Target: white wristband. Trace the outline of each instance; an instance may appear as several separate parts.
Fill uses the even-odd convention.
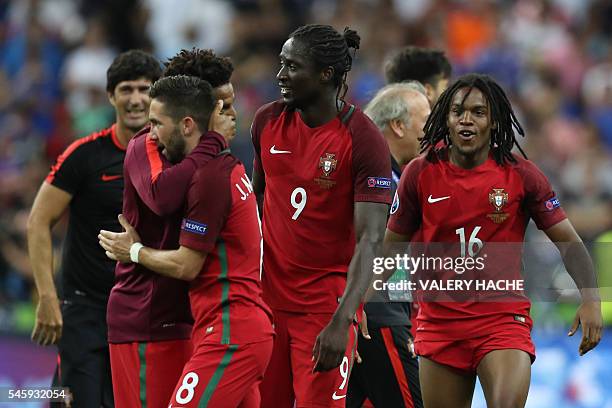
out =
[[[130,258],[133,263],[138,263],[139,261],[139,257],[138,259],[140,249],[143,248],[143,244],[140,243],[140,242],[136,242],[131,245],[129,252],[130,254]]]

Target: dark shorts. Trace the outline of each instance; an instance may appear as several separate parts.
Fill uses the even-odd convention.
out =
[[[418,359],[412,356],[409,344],[411,337],[409,329],[406,325],[380,328],[369,328],[370,341],[359,335],[358,350],[363,362],[354,365],[350,379],[346,407],[350,408],[361,408],[366,398],[377,408],[395,407],[402,408],[423,408],[420,388],[418,368]]]
[[[72,396],[72,407],[76,408],[89,407],[96,408],[105,407],[114,407],[109,351],[107,339],[106,313],[105,309],[64,301],[62,305],[62,315],[63,323],[62,336],[58,345],[59,353],[58,364],[52,386],[68,387]],[[62,407],[64,403],[52,403],[51,407]]]

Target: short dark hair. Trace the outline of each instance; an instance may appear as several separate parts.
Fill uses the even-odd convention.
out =
[[[421,142],[422,151],[428,151],[433,148],[441,141],[447,146],[451,146],[451,141],[447,121],[453,97],[460,88],[469,88],[470,92],[474,88],[480,90],[485,97],[489,105],[491,114],[491,123],[496,126],[491,129],[491,138],[490,145],[495,161],[500,165],[509,161],[514,163],[518,162],[511,152],[515,144],[525,158],[528,158],[517,142],[515,132],[524,137],[525,133],[514,113],[511,104],[504,91],[490,76],[479,74],[468,74],[458,78],[448,89],[444,91],[434,106],[424,126],[424,136]],[[469,92],[464,96],[464,102],[469,94]]]
[[[155,82],[151,88],[150,93],[151,99],[156,99],[164,104],[164,112],[176,122],[185,117],[189,116],[193,118],[202,132],[207,129],[210,116],[215,106],[215,100],[212,94],[212,87],[208,82],[196,77],[183,75],[177,75],[162,78]]]
[[[199,49],[194,47],[190,50],[183,49],[175,56],[169,59],[165,64],[164,76],[186,75],[196,77],[209,82],[212,87],[215,88],[229,83],[234,68],[230,58],[217,56],[212,49]]]
[[[434,49],[408,46],[395,53],[385,64],[385,74],[387,83],[392,83],[401,82],[409,80],[416,80],[424,84],[427,83],[435,87],[435,82],[441,78],[450,78],[453,69],[443,51]]]
[[[360,37],[357,32],[346,27],[342,34],[329,25],[309,24],[298,28],[290,34],[289,38],[293,38],[297,40],[306,47],[307,51],[317,66],[322,68],[330,66],[334,69],[333,83],[338,90],[337,98],[342,100],[348,90],[348,86],[346,82],[347,74],[351,70],[352,66],[353,57],[349,51],[352,47],[355,51],[360,47]]]
[[[118,55],[110,66],[107,71],[107,91],[112,94],[115,88],[120,82],[125,81],[136,80],[140,78],[148,78],[151,82],[155,82],[162,74],[160,62],[152,55],[141,50],[129,50]]]

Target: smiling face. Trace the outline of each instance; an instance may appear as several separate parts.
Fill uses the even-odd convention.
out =
[[[489,103],[483,93],[477,88],[464,87],[457,90],[452,98],[447,119],[447,124],[451,141],[453,146],[451,150],[451,155],[458,155],[462,157],[456,157],[460,161],[464,161],[468,160],[474,162],[481,163],[485,161],[489,151],[492,125]]]
[[[321,70],[317,69],[312,59],[308,58],[306,47],[292,37],[285,42],[280,53],[280,69],[277,75],[278,82],[283,100],[287,105],[300,109],[304,108],[314,102],[321,93],[323,89],[323,85],[321,81]]]
[[[150,106],[149,115],[149,119],[151,126],[150,135],[151,139],[156,141],[159,148],[167,159],[173,163],[180,162],[184,157],[186,153],[186,142],[184,137],[180,130],[179,123],[175,123],[172,117],[166,114],[164,108],[164,104],[157,99],[153,99]]]
[[[122,81],[117,84],[112,93],[109,93],[109,99],[116,111],[116,115],[117,123],[122,127],[134,132],[136,132],[144,127],[148,119],[148,113],[150,102],[149,92],[151,85],[150,79],[141,78],[136,80]]]

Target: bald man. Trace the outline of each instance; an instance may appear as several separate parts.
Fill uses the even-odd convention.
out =
[[[351,408],[361,407],[366,398],[376,407],[423,407],[418,376],[418,362],[412,349],[410,292],[401,291],[375,291],[372,297],[365,307],[370,340],[360,335],[358,341],[358,350],[361,362],[354,366],[350,379],[346,407]],[[401,169],[414,158],[418,156],[420,149],[419,140],[423,135],[423,128],[430,112],[430,108],[425,89],[419,82],[395,83],[382,88],[367,106],[364,111],[382,132],[388,143],[391,154],[393,188],[395,192],[401,175]],[[397,276],[401,270],[388,281],[403,280],[406,276]]]

